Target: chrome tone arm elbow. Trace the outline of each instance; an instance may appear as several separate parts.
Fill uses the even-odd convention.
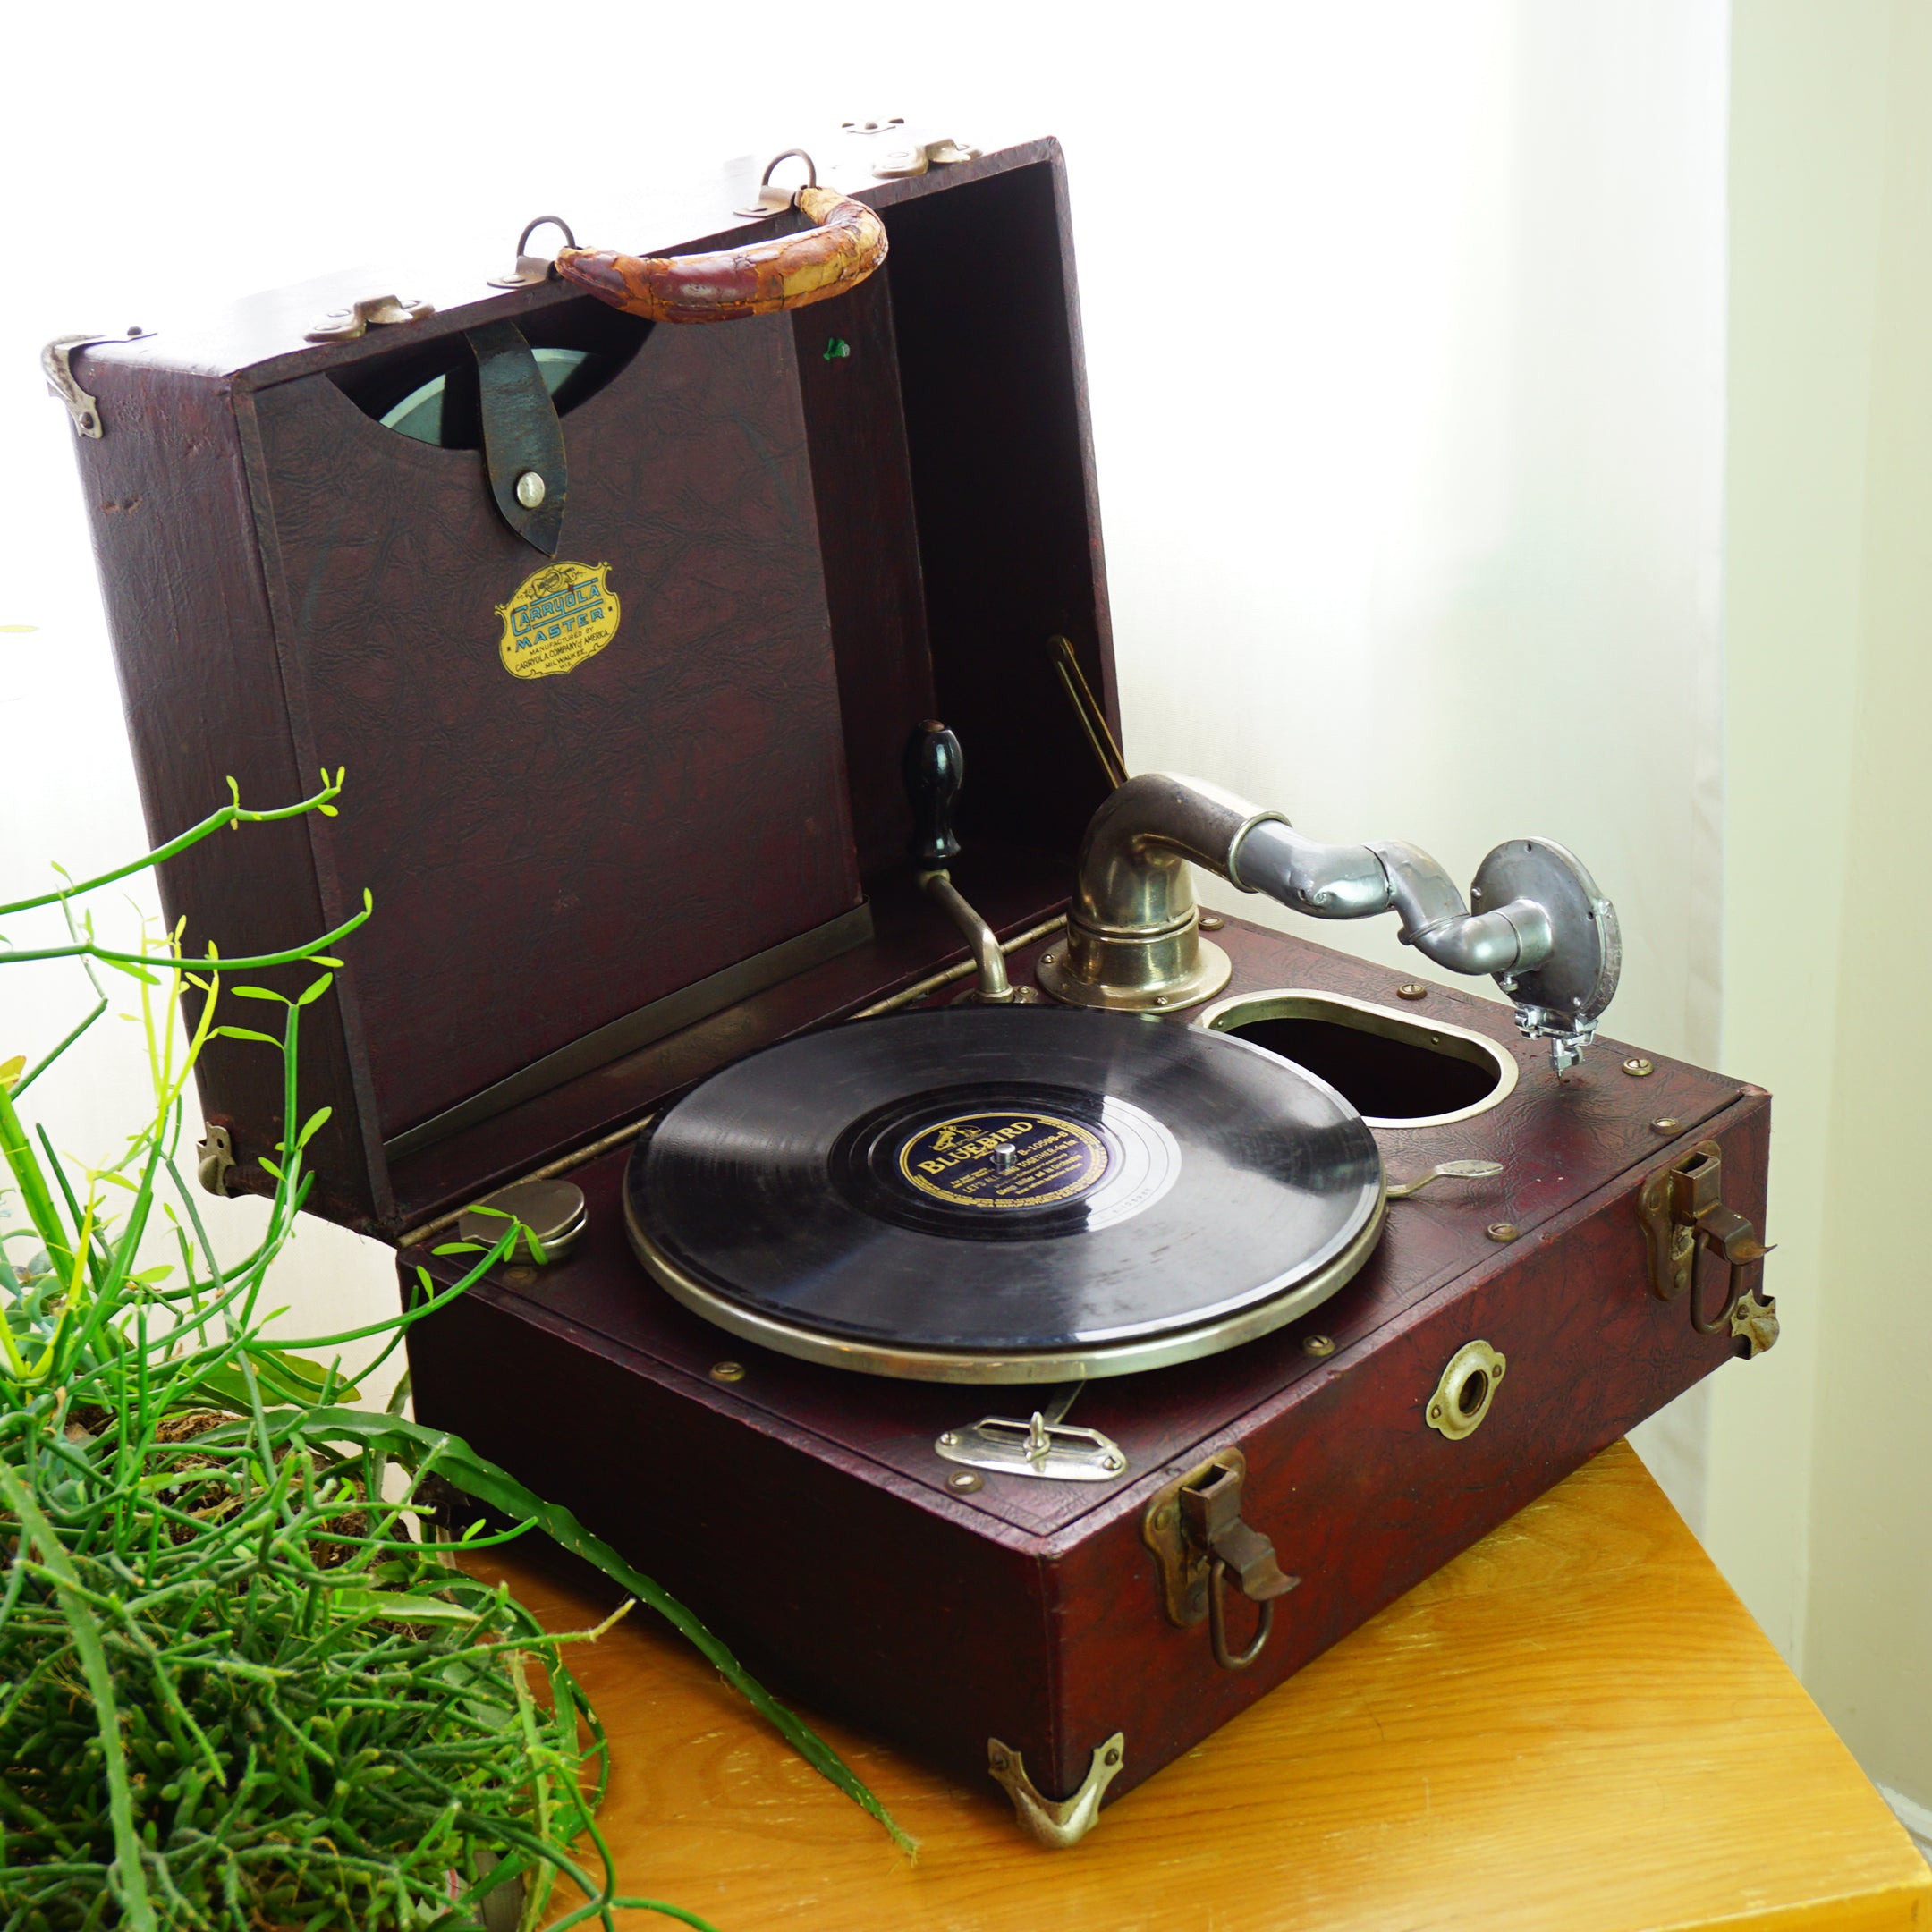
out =
[[[1278,813],[1262,811],[1211,784],[1171,775],[1148,773],[1121,786],[1097,811],[1084,841],[1065,945],[1042,961],[1041,983],[1053,996],[1074,1004],[1130,1008],[1186,1006],[1219,990],[1231,969],[1221,950],[1200,939],[1187,864],[1191,861],[1303,914],[1320,919],[1357,919],[1395,911],[1402,941],[1453,972],[1493,975],[1515,1002],[1518,1025],[1528,1038],[1549,1038],[1557,1071],[1577,1063],[1616,987],[1620,953],[1614,911],[1574,856],[1546,840],[1516,840],[1494,850],[1479,870],[1468,905],[1436,861],[1401,841],[1334,846],[1303,836]]]
[[[1550,916],[1544,905],[1524,897],[1489,911],[1471,913],[1441,867],[1425,852],[1403,842],[1384,842],[1371,847],[1382,861],[1391,883],[1393,905],[1402,920],[1398,937],[1446,969],[1469,975],[1488,973],[1500,978],[1541,966],[1549,959],[1555,940]]]

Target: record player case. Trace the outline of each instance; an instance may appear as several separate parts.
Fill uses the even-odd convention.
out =
[[[1368,1266],[1308,1319],[1214,1358],[1093,1384],[1072,1419],[1117,1444],[1126,1468],[1100,1483],[963,1473],[936,1440],[1029,1402],[1005,1392],[855,1376],[735,1342],[661,1293],[627,1247],[618,1198],[631,1140],[657,1108],[747,1050],[889,1004],[951,1000],[967,970],[959,935],[913,882],[899,758],[909,731],[936,712],[968,748],[957,880],[1030,979],[1064,910],[1081,828],[1108,791],[1045,646],[1069,638],[1110,725],[1119,728],[1063,158],[1050,140],[876,182],[859,139],[818,150],[820,170],[883,215],[891,255],[857,291],[793,313],[692,329],[629,322],[552,279],[496,291],[477,261],[406,291],[421,317],[311,344],[309,325],[382,290],[341,277],[242,304],[208,324],[72,352],[102,433],[77,438],[145,806],[157,841],[207,813],[234,775],[247,803],[284,803],[320,768],[348,767],[343,811],[198,846],[163,874],[166,910],[232,956],[337,925],[372,886],[377,911],[304,1027],[303,1106],[335,1110],[312,1145],[318,1212],[398,1243],[401,1272],[453,1281],[463,1262],[431,1251],[462,1206],[521,1176],[568,1173],[590,1209],[582,1243],[547,1269],[505,1267],[411,1335],[416,1412],[502,1462],[682,1596],[783,1692],[868,1725],[973,1781],[994,1773],[1036,1836],[1067,1843],[1131,1789],[1706,1373],[1775,1338],[1768,1303],[1729,1299],[1696,1218],[1716,1202],[1762,1226],[1770,1102],[1761,1089],[1606,1041],[1562,1079],[1499,1005],[1255,926],[1224,922],[1233,994],[1284,987],[1358,1002],[1395,1026],[1458,1028],[1495,1043],[1516,1078],[1496,1105],[1441,1123],[1376,1128],[1391,1177],[1483,1156],[1504,1172],[1394,1202]],[[606,571],[623,613],[606,645],[562,676],[506,675],[498,624],[543,564],[493,501],[483,451],[411,442],[380,419],[426,372],[465,367],[467,333],[501,322],[600,363],[602,384],[560,416],[571,470],[559,556]],[[1218,1661],[1180,1486],[1211,1487],[1234,1471],[1238,1510],[1297,1580],[1253,1659],[1254,1607],[1233,1596]],[[280,1126],[278,1075],[264,1055],[212,1042],[199,1072],[206,1116],[233,1147],[226,1186],[256,1190]],[[630,242],[671,254],[749,232],[721,192],[640,209]]]

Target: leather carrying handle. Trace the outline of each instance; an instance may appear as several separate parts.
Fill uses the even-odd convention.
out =
[[[726,251],[667,258],[639,258],[615,251],[564,247],[555,258],[558,275],[624,312],[656,321],[694,323],[728,321],[800,308],[843,294],[869,276],[886,259],[888,242],[881,217],[862,203],[824,188],[809,186],[799,190],[793,201],[817,225],[796,233]]]

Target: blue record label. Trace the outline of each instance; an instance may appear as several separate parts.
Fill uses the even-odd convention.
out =
[[[1111,1163],[1106,1143],[1092,1130],[1063,1118],[1035,1112],[990,1111],[959,1114],[925,1127],[907,1140],[899,1152],[898,1165],[903,1178],[927,1195],[951,1205],[994,1210],[1046,1207],[1077,1200],[1093,1190],[1107,1174]]]

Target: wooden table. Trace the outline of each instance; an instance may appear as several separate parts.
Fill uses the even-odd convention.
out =
[[[1044,1852],[1021,1838],[995,1787],[966,1791],[833,1724],[821,1728],[923,1846],[916,1866],[896,1852],[876,1826],[796,1758],[686,1649],[640,1614],[572,1658],[614,1740],[614,1773],[603,1819],[626,1888],[701,1912],[723,1932],[1245,1932],[1623,1931],[1724,1924],[1727,1932],[1932,1928],[1932,1871],[1627,1446],[1619,1445],[1497,1530],[1184,1758],[1106,1810],[1089,1840],[1072,1852]],[[498,1568],[554,1628],[588,1626],[594,1607],[531,1572]]]

